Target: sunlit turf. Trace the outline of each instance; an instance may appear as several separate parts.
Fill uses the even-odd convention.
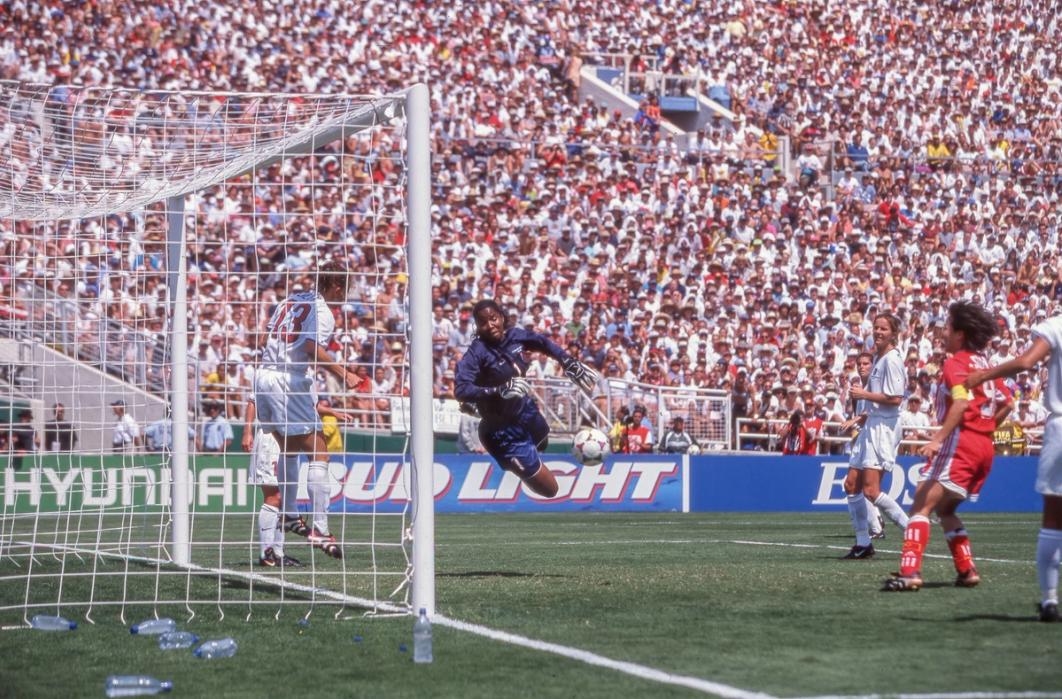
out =
[[[839,561],[851,542],[845,515],[617,514],[442,515],[437,518],[437,611],[447,616],[661,670],[782,697],[976,691],[1060,691],[1062,626],[1035,622],[1034,605],[1038,597],[1034,559],[1038,515],[972,515],[967,521],[984,583],[976,589],[953,588],[954,571],[938,528],[924,570],[928,587],[917,593],[881,593],[879,584],[898,564],[900,531],[892,529],[873,561]],[[196,604],[194,618],[180,605],[158,609],[205,639],[231,634],[241,645],[235,658],[201,662],[186,651],[159,652],[151,639],[132,637],[120,619],[121,607],[97,606],[88,625],[82,608],[65,612],[83,625],[71,634],[50,634],[25,630],[0,632],[0,696],[101,696],[104,677],[117,673],[144,673],[175,681],[174,695],[260,697],[290,688],[304,696],[690,696],[697,693],[435,625],[435,663],[426,667],[411,663],[411,618],[366,618],[361,609],[311,604],[310,593],[285,590],[286,604],[277,604],[281,590],[227,575],[182,579],[197,600],[224,599],[225,604]],[[316,584],[357,596],[372,592],[364,576],[338,576],[344,564],[316,556]],[[196,549],[198,563],[250,571],[250,547],[246,544]],[[145,574],[128,580],[126,599],[153,599],[157,577]],[[27,596],[24,581],[0,581],[0,606],[18,604]],[[95,599],[121,598],[122,576],[97,577]],[[345,563],[348,571],[368,568],[368,549],[352,547]],[[90,577],[65,578],[63,599],[78,599]],[[32,599],[56,598],[55,580],[31,589]],[[151,607],[124,607],[126,623],[151,615]],[[217,540],[216,527],[197,521],[198,541]],[[289,539],[289,553],[309,560],[306,544]],[[348,518],[352,541],[365,519]],[[57,564],[39,556],[39,572],[51,572]],[[22,613],[4,612],[0,621],[18,624]],[[101,563],[107,572],[124,571],[124,563]],[[0,577],[19,574],[4,560]],[[305,583],[306,572],[284,579]],[[67,573],[79,571],[68,558]]]

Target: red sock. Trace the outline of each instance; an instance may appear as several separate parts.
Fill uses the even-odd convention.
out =
[[[930,536],[930,524],[927,518],[917,515],[911,518],[905,531],[900,564],[900,575],[907,576],[920,572],[922,558]]]
[[[961,574],[967,573],[970,569],[974,568],[972,553],[968,536],[964,527],[947,533],[946,534],[948,545],[952,555],[956,571]]]

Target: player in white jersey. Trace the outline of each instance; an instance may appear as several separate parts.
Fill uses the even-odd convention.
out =
[[[356,386],[356,376],[339,363],[326,349],[336,324],[329,305],[343,302],[346,297],[346,273],[336,263],[325,263],[318,272],[316,290],[292,295],[278,305],[268,325],[268,335],[261,362],[255,374],[254,392],[258,419],[263,429],[274,436],[283,454],[285,473],[297,468],[299,453],[309,457],[307,480],[313,515],[313,527],[308,527],[299,519],[286,521],[285,529],[308,537],[311,543],[335,558],[341,558],[342,552],[328,526],[327,511],[330,492],[326,445],[316,407],[315,382],[317,369],[330,371],[350,388]]]
[[[867,501],[871,502],[901,528],[906,528],[909,519],[900,506],[881,489],[882,472],[894,468],[899,444],[899,409],[906,391],[906,372],[897,345],[901,322],[893,314],[881,313],[874,318],[873,331],[876,353],[868,382],[865,387],[857,386],[850,389],[850,396],[857,401],[864,401],[866,406],[866,418],[854,446],[850,467],[857,471],[854,493],[849,502],[857,541],[844,559],[865,559],[874,555],[867,519]]]
[[[872,539],[885,538],[883,520],[877,508],[863,497],[859,482],[861,471],[854,464],[862,463],[862,451],[865,445],[857,437],[867,417],[866,400],[852,400],[852,416],[841,424],[841,434],[848,434],[854,427],[857,431],[851,442],[849,458],[849,466],[843,486],[848,506],[849,514],[855,530],[855,518],[857,514],[857,502],[862,501],[865,507],[859,509],[866,509],[867,523]],[[869,381],[874,364],[874,355],[870,352],[863,352],[857,357],[856,364],[859,379],[865,387]]]
[[[1012,360],[988,369],[971,372],[964,382],[966,388],[971,389],[985,382],[1004,376],[1012,376],[1031,369],[1047,358],[1048,364],[1048,379],[1043,402],[1048,411],[1044,434],[1043,447],[1039,457],[1036,489],[1043,497],[1042,527],[1039,533],[1037,545],[1037,568],[1042,597],[1038,610],[1040,620],[1046,622],[1060,622],[1058,603],[1059,567],[1062,560],[1062,316],[1054,316],[1032,327],[1033,343],[1023,354]]]
[[[281,448],[273,434],[262,429],[256,422],[257,412],[254,394],[249,397],[245,410],[245,424],[241,443],[244,450],[250,453],[249,470],[249,482],[260,486],[263,492],[263,502],[258,516],[260,550],[259,565],[269,567],[298,567],[302,564],[295,558],[285,555],[284,548],[285,528],[297,532],[302,528],[308,528],[297,509],[297,493],[300,473],[298,459],[284,459],[281,469]],[[323,406],[319,403],[316,410],[320,416],[334,416],[338,421],[349,422],[354,418],[350,414]]]

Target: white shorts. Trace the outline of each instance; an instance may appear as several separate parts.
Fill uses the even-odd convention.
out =
[[[254,387],[256,414],[259,422],[265,431],[279,433],[285,435],[298,435],[311,434],[322,430],[322,424],[316,410],[317,397],[313,379],[262,368],[255,375]]]
[[[259,428],[255,435],[251,451],[251,455],[248,469],[250,482],[259,485],[279,486],[279,479],[281,452],[279,444],[272,435]]]
[[[1062,416],[1052,416],[1047,419],[1043,436],[1043,444],[1038,463],[1038,470],[1035,488],[1038,493],[1049,496],[1062,496]]]
[[[890,471],[895,464],[899,441],[899,431],[897,425],[890,421],[872,421],[867,422],[858,435],[852,448],[849,463],[849,467],[861,470],[868,469]]]

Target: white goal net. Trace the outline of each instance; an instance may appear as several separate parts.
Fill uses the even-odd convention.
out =
[[[205,93],[125,90],[0,83],[0,530],[0,624],[20,625],[39,612],[93,620],[104,610],[122,617],[241,608],[250,616],[308,612],[320,604],[404,613],[414,604],[434,610],[431,489],[416,487],[432,469],[429,196],[426,87],[381,96]],[[284,515],[314,521],[306,455],[277,467],[277,490],[284,494],[285,471],[292,482],[264,556],[262,498],[247,452],[258,425],[248,417],[274,311],[293,295],[317,290],[322,265],[345,274],[346,293],[328,307],[336,328],[322,347],[353,375],[345,381],[314,359],[305,373],[327,448],[327,521],[338,558],[296,533],[284,531]],[[389,424],[391,398],[410,400],[412,431],[396,435]],[[302,564],[283,566],[283,555]]]

